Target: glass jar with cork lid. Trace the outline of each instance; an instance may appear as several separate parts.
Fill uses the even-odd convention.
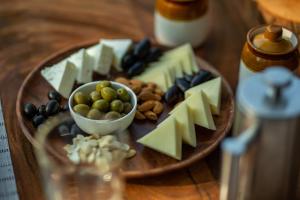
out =
[[[208,0],[156,0],[155,12],[154,17],[154,21],[155,35],[159,43],[169,46],[175,46],[180,45],[186,43],[190,43],[194,47],[198,46],[202,44],[206,38],[210,29],[209,16],[209,6]]]
[[[240,81],[246,78],[271,66],[284,66],[292,71],[296,71],[299,63],[298,40],[295,34],[291,31],[283,27],[275,25],[270,25],[266,26],[265,25],[261,26],[255,27],[248,32],[247,36],[247,40],[242,51],[240,63],[239,79]]]

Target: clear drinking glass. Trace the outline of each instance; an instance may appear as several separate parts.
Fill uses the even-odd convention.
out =
[[[51,118],[38,128],[36,135],[37,144],[35,146],[35,151],[42,175],[45,193],[48,200],[123,200],[122,193],[123,195],[124,182],[120,173],[120,167],[125,156],[123,152],[118,152],[118,156],[114,156],[114,157],[108,166],[100,166],[92,163],[86,164],[73,164],[67,157],[63,147],[71,142],[75,135],[60,135],[58,128],[61,124],[72,124],[73,122],[69,114],[60,114]]]

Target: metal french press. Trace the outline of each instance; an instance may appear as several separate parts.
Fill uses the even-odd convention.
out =
[[[226,139],[222,142],[223,156],[223,161],[221,181],[221,187],[220,200],[291,200],[296,198],[297,183],[299,179],[300,165],[300,80],[286,69],[278,67],[267,68],[263,73],[257,74],[242,82],[239,86],[237,96],[237,110],[233,133],[234,137]]]

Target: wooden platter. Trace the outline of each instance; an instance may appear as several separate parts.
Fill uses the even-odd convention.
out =
[[[222,77],[222,97],[221,112],[219,116],[214,116],[217,131],[213,131],[197,126],[196,125],[197,139],[197,147],[193,148],[183,144],[183,153],[182,160],[179,161],[147,148],[135,141],[146,134],[157,126],[167,115],[172,108],[169,107],[161,114],[157,123],[147,122],[139,122],[135,121],[129,128],[127,133],[122,136],[121,140],[127,143],[137,151],[137,155],[134,157],[125,161],[122,167],[123,175],[127,178],[136,178],[162,174],[168,172],[186,167],[208,155],[212,151],[214,150],[230,129],[233,121],[234,109],[234,101],[232,91],[229,85],[222,75],[208,63],[199,57],[197,61],[200,68],[210,71],[214,74]],[[38,144],[34,137],[35,130],[30,121],[23,117],[22,110],[22,104],[29,102],[38,105],[47,103],[47,94],[52,88],[43,78],[39,73],[44,67],[49,66],[58,62],[81,48],[86,48],[98,42],[96,41],[90,41],[67,48],[49,57],[36,66],[30,74],[25,79],[18,93],[16,108],[17,117],[21,128],[28,140],[35,146]],[[46,148],[59,159],[67,159],[66,154],[62,147],[65,143],[61,138],[56,136],[51,144]],[[106,78],[95,75],[94,80],[100,80]]]

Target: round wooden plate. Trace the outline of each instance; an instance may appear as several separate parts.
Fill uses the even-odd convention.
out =
[[[161,174],[167,172],[186,167],[191,164],[203,158],[213,151],[224,137],[231,127],[233,121],[234,109],[234,101],[232,91],[229,85],[222,75],[208,63],[202,59],[198,57],[198,65],[203,69],[210,71],[214,74],[222,77],[222,97],[221,112],[219,116],[214,116],[214,120],[216,125],[216,131],[212,131],[198,126],[196,126],[197,138],[197,144],[196,149],[184,144],[183,145],[182,161],[178,161],[148,148],[147,148],[135,141],[156,127],[167,115],[172,108],[169,107],[161,114],[157,123],[147,122],[141,122],[135,121],[128,129],[129,133],[124,135],[122,139],[128,143],[133,148],[137,151],[136,157],[126,160],[122,168],[123,174],[126,178],[135,178]],[[23,132],[30,142],[35,146],[37,142],[34,137],[35,130],[30,121],[25,118],[22,113],[22,105],[25,103],[30,102],[36,105],[46,104],[47,100],[47,94],[52,88],[43,78],[40,74],[40,71],[46,66],[50,66],[65,58],[80,48],[85,48],[97,43],[99,41],[91,41],[67,48],[51,56],[43,61],[37,66],[33,70],[25,79],[18,93],[18,96],[16,104],[16,110],[18,121]],[[63,149],[62,142],[57,141],[57,146],[55,143],[52,147],[50,144],[47,148],[51,150],[55,155],[62,158],[66,158],[66,154]],[[101,80],[101,77],[96,76],[94,80]],[[56,140],[60,140],[58,136]]]

